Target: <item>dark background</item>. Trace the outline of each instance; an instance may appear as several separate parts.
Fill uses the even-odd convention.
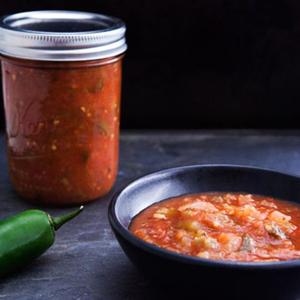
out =
[[[127,35],[129,48],[124,62],[122,128],[128,128],[250,128],[288,128],[299,127],[300,97],[300,5],[298,0],[183,0],[126,0],[81,0],[65,1],[59,0],[33,1],[2,0],[0,6],[0,15],[29,10],[48,9],[67,9],[91,11],[118,16],[126,22],[128,30]],[[0,118],[3,119],[2,108]]]

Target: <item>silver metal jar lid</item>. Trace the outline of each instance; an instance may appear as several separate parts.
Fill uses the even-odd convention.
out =
[[[121,20],[114,17],[91,13],[72,11],[30,11],[6,16],[0,19],[0,53],[4,55],[13,57],[33,60],[56,61],[81,61],[108,58],[118,55],[126,51],[127,47],[125,37],[126,26]]]

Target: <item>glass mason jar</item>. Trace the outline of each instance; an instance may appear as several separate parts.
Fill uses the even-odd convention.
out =
[[[125,25],[121,20],[103,15],[79,12],[57,11],[36,11],[17,14],[2,18],[0,26],[0,45],[2,65],[3,90],[6,124],[9,171],[13,186],[21,196],[35,202],[62,205],[88,202],[108,193],[115,182],[118,166],[118,150],[121,78],[121,64],[123,55],[126,50],[125,33]]]

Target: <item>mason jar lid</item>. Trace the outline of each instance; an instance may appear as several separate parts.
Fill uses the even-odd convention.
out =
[[[99,14],[75,11],[30,11],[6,16],[0,19],[0,53],[4,55],[13,57],[33,60],[56,61],[82,61],[107,58],[118,55],[126,51],[127,47],[125,37],[126,26],[121,20],[117,18]]]

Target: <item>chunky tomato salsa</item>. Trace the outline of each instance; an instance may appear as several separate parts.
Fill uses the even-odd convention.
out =
[[[263,262],[280,261],[300,258],[300,206],[287,202],[268,197],[249,194],[225,193],[208,193],[183,196],[166,200],[155,204],[147,208],[134,218],[129,229],[138,237],[145,241],[175,252],[207,259],[253,262]]]
[[[83,202],[92,200],[107,193],[111,188],[117,175],[121,73],[121,56],[102,60],[78,62],[55,62],[33,61],[2,57],[2,68],[4,88],[4,98],[7,126],[8,158],[11,178],[16,190],[25,198],[38,201],[58,204]]]

